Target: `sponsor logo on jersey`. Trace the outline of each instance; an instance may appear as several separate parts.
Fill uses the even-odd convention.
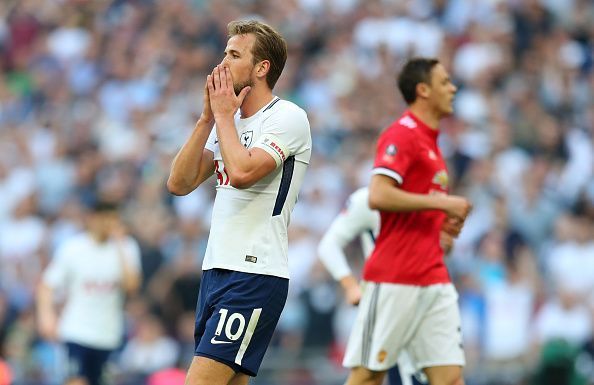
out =
[[[417,127],[417,125],[415,121],[409,116],[405,116],[401,118],[398,123],[401,125],[410,129],[413,129]]]
[[[431,183],[439,185],[443,190],[447,190],[449,184],[449,180],[447,172],[443,170],[437,172],[434,176]]]
[[[246,254],[245,259],[246,262],[257,263],[257,257],[249,255],[247,255]]]
[[[243,132],[240,136],[240,141],[245,148],[247,148],[251,145],[253,137],[253,131],[250,130],[250,131]]]

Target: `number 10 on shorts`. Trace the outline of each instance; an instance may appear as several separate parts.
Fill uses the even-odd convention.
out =
[[[246,326],[246,321],[244,316],[240,313],[232,313],[227,319],[228,313],[228,309],[219,309],[220,317],[217,327],[215,331],[215,335],[211,341],[212,344],[221,343],[231,343],[239,339],[243,333]],[[240,364],[250,342],[255,330],[262,310],[261,307],[253,310],[247,325],[247,329],[243,338],[234,363]],[[219,341],[215,339],[222,334],[224,329],[225,336],[231,341]]]

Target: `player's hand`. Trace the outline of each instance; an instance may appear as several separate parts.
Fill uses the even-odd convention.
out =
[[[446,256],[447,255],[449,254],[453,246],[454,241],[454,237],[446,231],[442,230],[440,233],[440,246]]]
[[[463,227],[465,221],[459,218],[453,217],[447,217],[444,221],[442,225],[442,232],[445,232],[454,238],[458,237]]]
[[[207,123],[211,123],[214,122],[214,116],[211,108],[210,101],[208,84],[209,80],[207,75],[207,79],[205,82],[204,87],[203,106],[203,110],[199,120],[201,120]]]
[[[251,88],[248,86],[244,87],[238,95],[235,94],[231,72],[227,66],[217,65],[214,69],[211,75],[207,76],[207,81],[209,94],[210,104],[215,120],[220,117],[232,117],[242,104],[244,99]]]
[[[355,277],[351,275],[341,278],[340,282],[345,294],[345,298],[348,303],[355,306],[359,304],[362,295],[361,290],[359,283]]]
[[[444,197],[445,199],[445,204],[442,210],[450,217],[458,219],[463,222],[472,208],[472,204],[465,198],[460,196],[448,195]]]

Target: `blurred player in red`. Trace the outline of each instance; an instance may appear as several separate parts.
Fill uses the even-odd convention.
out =
[[[448,175],[445,162],[437,145],[439,120],[453,112],[452,104],[456,89],[443,65],[436,59],[415,58],[407,62],[398,77],[398,86],[409,108],[404,114],[380,135],[369,190],[369,207],[380,211],[380,230],[373,253],[367,261],[363,272],[362,295],[358,316],[351,334],[343,364],[352,369],[346,384],[382,385],[386,370],[395,365],[400,352],[406,349],[416,370],[423,370],[431,385],[463,385],[462,368],[465,363],[456,293],[443,260],[444,253],[439,241],[442,228],[455,237],[459,232],[472,205],[463,197],[448,195]]]
[[[342,287],[347,302],[352,305],[358,305],[361,299],[361,290],[359,282],[350,268],[345,253],[345,249],[355,238],[359,238],[364,257],[368,258],[372,253],[379,230],[380,220],[379,212],[370,208],[368,204],[369,191],[366,186],[357,190],[351,194],[344,208],[334,220],[322,238],[318,247],[318,254],[321,261],[332,276]],[[388,370],[388,385],[421,385],[412,366],[406,349],[402,349],[397,360],[397,364]],[[442,230],[440,234],[440,242],[445,254],[449,253],[453,245],[453,235]]]

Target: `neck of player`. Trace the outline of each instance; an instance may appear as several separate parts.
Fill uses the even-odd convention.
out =
[[[409,110],[419,119],[427,126],[434,130],[438,130],[438,125],[441,118],[441,114],[433,108],[431,108],[425,103],[419,101],[410,105]]]
[[[241,116],[242,119],[248,118],[252,116],[269,103],[273,100],[274,96],[271,90],[267,87],[258,87],[254,85],[246,96],[240,108]]]

